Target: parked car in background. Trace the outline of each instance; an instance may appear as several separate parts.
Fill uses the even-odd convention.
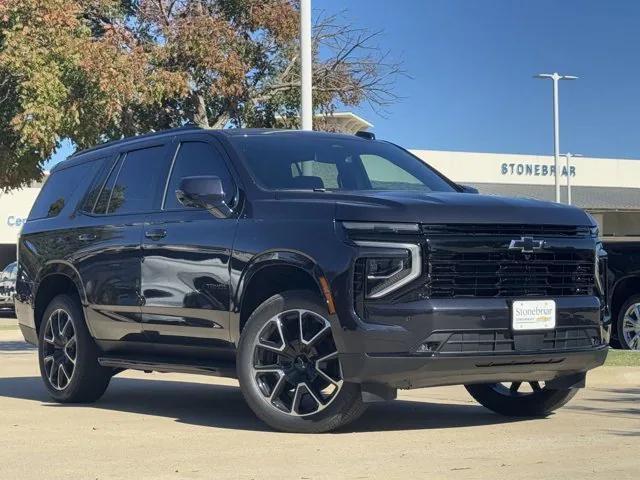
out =
[[[611,346],[618,348],[640,351],[640,239],[633,240],[622,237],[604,240],[604,247],[608,256],[608,278],[612,319],[612,335]]]
[[[0,312],[14,312],[14,297],[16,281],[17,267],[17,263],[15,262],[5,267],[5,268],[0,274]]]
[[[462,384],[479,403],[498,413],[513,416],[544,416],[566,404],[585,383],[586,372],[604,363],[608,350],[609,330],[603,277],[604,257],[594,219],[578,208],[533,200],[480,195],[445,178],[405,149],[368,135],[352,136],[314,132],[263,130],[204,130],[190,127],[119,141],[78,153],[55,167],[35,203],[19,238],[16,308],[21,330],[28,341],[38,345],[41,376],[51,396],[59,402],[85,402],[100,399],[113,375],[126,369],[202,373],[237,377],[245,399],[257,416],[276,429],[298,432],[325,432],[347,424],[363,413],[367,403],[395,399],[397,389]]]

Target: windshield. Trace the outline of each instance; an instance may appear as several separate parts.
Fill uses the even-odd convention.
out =
[[[389,143],[355,138],[284,134],[273,135],[261,134],[259,135],[237,136],[231,139],[244,158],[248,167],[260,187],[271,190],[319,190],[342,191],[377,190],[415,190],[427,192],[452,192],[457,190],[442,177],[420,160],[407,152]]]

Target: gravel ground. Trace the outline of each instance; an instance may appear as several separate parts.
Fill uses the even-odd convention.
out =
[[[35,351],[22,342],[18,330],[0,330],[0,479],[246,479],[389,479],[412,478],[483,479],[490,478],[637,479],[640,462],[640,367],[603,367],[590,375],[588,389],[582,390],[570,404],[548,419],[516,420],[497,416],[474,403],[461,386],[401,392],[397,401],[371,407],[364,417],[344,432],[320,435],[281,434],[269,430],[254,417],[242,399],[236,383],[231,380],[175,374],[148,374],[127,372],[115,378],[104,398],[94,405],[64,406],[50,403],[37,371]]]

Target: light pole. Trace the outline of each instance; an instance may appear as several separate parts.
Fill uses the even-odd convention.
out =
[[[301,67],[301,124],[302,130],[313,130],[312,78],[312,37],[311,14],[311,0],[301,0],[300,7],[300,25]]]
[[[578,78],[577,76],[561,75],[556,72],[552,74],[538,74],[534,78],[551,79],[553,82],[553,105],[554,127],[554,154],[555,176],[555,192],[556,202],[560,203],[560,189],[559,166],[560,147],[559,136],[560,132],[559,125],[559,80],[574,80]]]
[[[567,204],[570,205],[572,204],[571,183],[571,157],[582,157],[582,155],[574,153],[568,152],[565,155],[566,159],[567,179]]]

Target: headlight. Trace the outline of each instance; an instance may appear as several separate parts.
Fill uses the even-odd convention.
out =
[[[364,281],[362,287],[366,298],[374,299],[382,297],[402,287],[420,276],[422,271],[421,262],[420,247],[415,244],[410,244],[382,242],[356,241],[357,245],[366,249],[361,257],[364,261]]]

